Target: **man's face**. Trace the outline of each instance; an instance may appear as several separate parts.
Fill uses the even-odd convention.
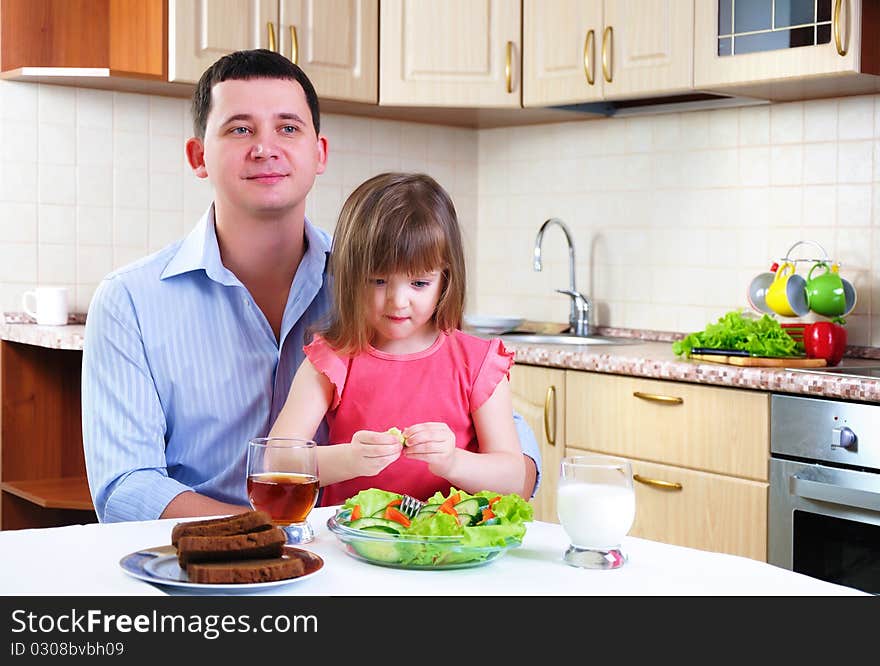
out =
[[[215,85],[212,91],[212,107],[208,117],[204,141],[192,138],[187,144],[187,155],[196,175],[201,178],[209,178],[214,188],[217,201],[223,208],[241,214],[278,216],[300,206],[304,214],[306,196],[313,186],[315,176],[325,171],[327,148],[326,138],[316,135],[304,91],[299,83],[291,80],[262,79],[228,80]]]

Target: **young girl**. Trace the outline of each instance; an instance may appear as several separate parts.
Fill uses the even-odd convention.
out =
[[[430,177],[420,174],[386,173],[365,181],[345,201],[335,232],[329,265],[334,278],[334,307],[330,324],[305,347],[306,358],[296,373],[286,402],[270,435],[312,437],[326,414],[330,445],[317,449],[323,506],[340,504],[359,491],[371,487],[427,498],[439,490],[447,494],[451,485],[471,493],[486,489],[501,493],[523,492],[524,464],[513,420],[508,374],[513,354],[505,350],[499,339],[485,340],[459,331],[465,294],[465,265],[460,231],[451,197]],[[399,427],[402,436],[388,430]]]

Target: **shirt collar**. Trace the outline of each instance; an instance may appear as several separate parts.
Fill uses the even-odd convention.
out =
[[[196,270],[204,270],[208,277],[215,281],[228,286],[241,285],[237,277],[222,264],[216,233],[214,204],[212,204],[193,229],[182,241],[176,252],[164,269],[160,279],[165,279]],[[303,262],[324,268],[330,249],[330,237],[320,231],[305,218],[304,227],[307,244]]]

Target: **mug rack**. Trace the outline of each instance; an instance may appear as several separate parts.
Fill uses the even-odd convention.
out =
[[[836,266],[840,266],[839,262],[833,261],[829,256],[826,250],[818,242],[810,240],[799,240],[788,249],[785,256],[779,259],[780,264],[789,263],[795,264],[800,263],[809,263],[824,262]],[[823,258],[792,258],[790,254],[801,245],[811,245],[816,247],[822,254]]]

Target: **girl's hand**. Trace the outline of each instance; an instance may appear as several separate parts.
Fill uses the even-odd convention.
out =
[[[399,458],[403,447],[396,436],[387,432],[364,431],[355,432],[350,443],[349,462],[352,472],[352,478],[359,476],[374,476]]]
[[[445,478],[451,469],[456,456],[457,448],[454,434],[446,423],[438,422],[428,422],[409,426],[403,433],[406,438],[406,448],[404,455],[412,459],[421,460],[427,463],[430,471],[434,474]]]

